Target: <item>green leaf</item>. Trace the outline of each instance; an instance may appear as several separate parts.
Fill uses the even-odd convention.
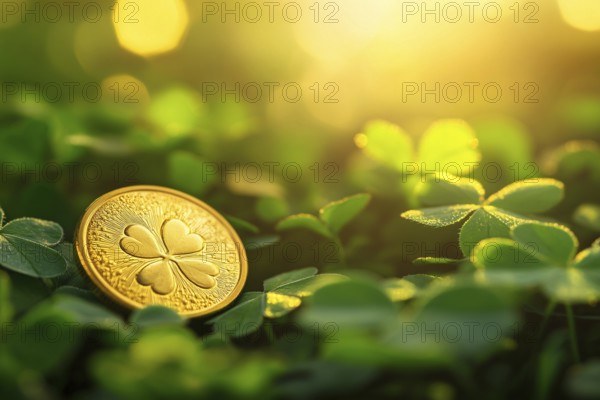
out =
[[[465,121],[457,119],[447,119],[435,122],[427,129],[422,138],[419,145],[418,158],[424,165],[423,172],[432,171],[447,171],[454,175],[464,176],[471,174],[474,167],[474,164],[481,160],[481,156],[477,148],[478,144],[475,132]]]
[[[574,266],[584,271],[600,271],[600,247],[596,246],[593,246],[580,252],[575,258],[574,262]]]
[[[599,232],[600,230],[600,205],[594,204],[581,204],[576,210],[574,214],[573,218],[578,224],[594,231]]]
[[[563,199],[564,193],[564,185],[560,182],[553,179],[536,179],[535,182],[522,181],[516,182],[507,186],[491,196],[487,199],[486,204],[511,211],[522,213],[539,213],[544,212],[554,207]]]
[[[216,330],[230,337],[242,337],[254,332],[259,329],[263,321],[263,315],[265,307],[265,295],[261,292],[248,292],[243,295],[238,304],[209,321],[214,326]]]
[[[53,248],[66,260],[66,269],[65,273],[58,277],[53,279],[54,286],[71,286],[82,289],[86,289],[89,287],[89,283],[82,270],[75,258],[74,249],[73,244],[64,242],[57,245]]]
[[[401,279],[406,280],[414,284],[419,290],[428,288],[431,283],[438,281],[441,279],[438,277],[433,275],[421,274],[416,274],[412,275],[408,275]]]
[[[382,287],[390,299],[394,302],[400,302],[409,300],[415,297],[418,291],[417,286],[409,280],[396,278],[392,278],[387,280],[382,283]]]
[[[8,347],[12,355],[23,367],[43,373],[50,372],[58,373],[62,369],[66,367],[68,362],[78,349],[81,337],[78,333],[80,328],[65,312],[43,305],[28,312],[15,326],[15,331],[8,335]],[[33,335],[32,332],[39,332]]]
[[[464,260],[459,259],[455,259],[442,257],[420,257],[413,260],[413,264],[422,265],[438,265],[455,264],[460,262]]]
[[[332,238],[333,236],[328,227],[320,220],[314,216],[309,214],[297,214],[288,217],[278,223],[276,227],[277,230],[282,231],[293,229],[307,229],[327,238]]]
[[[526,246],[535,246],[536,254],[536,258],[542,259],[551,264],[562,266],[567,266],[571,262],[575,255],[578,244],[577,240],[573,233],[565,227],[557,224],[531,223],[525,223],[514,227],[511,231],[511,236],[517,241]]]
[[[78,297],[62,295],[56,296],[52,299],[52,307],[68,316],[74,321],[82,325],[90,325],[102,329],[115,329],[123,325],[123,321],[118,315],[104,307]]]
[[[16,272],[33,277],[44,278],[49,278],[56,277],[64,273],[66,269],[66,263],[63,257],[56,251],[40,244],[8,234],[0,235],[0,247],[2,254],[0,264],[5,267]]]
[[[483,272],[486,279],[491,282],[501,284],[508,284],[516,286],[524,286],[535,285],[543,281],[552,273],[552,268],[542,261],[537,258],[535,248],[528,247],[520,244],[511,239],[501,238],[491,238],[480,241],[474,249],[471,258],[473,264]]]
[[[213,171],[206,168],[206,162],[198,157],[194,154],[186,151],[177,151],[169,154],[168,159],[168,167],[169,181],[174,188],[196,195],[200,195],[205,193],[215,181],[217,176]]]
[[[358,134],[355,138],[355,142],[359,148],[361,148],[366,155],[387,166],[403,172],[406,164],[414,161],[413,140],[401,128],[391,123],[379,120],[368,122],[362,133]]]
[[[494,217],[503,224],[509,228],[512,228],[518,225],[529,222],[538,222],[537,220],[526,217],[512,212],[487,205],[482,208],[490,215]]]
[[[547,168],[552,175],[557,175],[569,179],[576,179],[583,176],[587,177],[595,182],[600,181],[600,147],[595,141],[569,141],[558,149],[551,153],[548,159],[549,168]]]
[[[270,293],[275,293],[299,297],[304,297],[311,296],[316,291],[323,287],[327,286],[331,284],[346,280],[348,278],[343,275],[330,273],[332,274],[321,274],[296,280],[277,287],[271,290]]]
[[[53,293],[55,295],[61,295],[80,298],[87,301],[93,302],[98,300],[98,298],[92,291],[69,285],[65,285],[57,288]]]
[[[303,323],[312,327],[316,322],[320,326],[329,323],[335,323],[340,329],[353,328],[366,328],[380,326],[385,324],[396,316],[396,308],[392,301],[383,290],[369,283],[357,281],[346,281],[329,285],[317,290],[309,300],[308,305],[302,312],[298,319]]]
[[[237,230],[240,231],[247,231],[252,233],[257,234],[260,232],[259,228],[253,224],[249,222],[236,217],[231,216],[227,215],[229,216],[226,216],[227,221]]]
[[[4,210],[0,207],[0,229],[4,224],[5,218],[5,214]]]
[[[418,301],[416,315],[414,320],[418,328],[417,335],[411,335],[413,340],[425,340],[429,344],[440,343],[446,346],[451,351],[468,356],[477,356],[482,350],[501,346],[504,338],[511,333],[510,327],[518,321],[518,317],[512,306],[512,301],[501,292],[494,291],[487,287],[472,286],[464,285],[444,287],[431,292],[430,296],[424,296]],[[494,336],[485,330],[491,325],[495,327]]]
[[[280,237],[276,235],[261,235],[257,236],[251,237],[243,241],[243,245],[247,251],[259,250],[274,245],[280,241]]]
[[[266,303],[264,313],[265,317],[274,319],[282,317],[286,315],[297,308],[303,303],[300,297],[274,292],[266,292]]]
[[[151,305],[134,311],[131,315],[129,322],[142,328],[167,325],[183,325],[185,321],[177,312],[170,308],[159,305]]]
[[[466,216],[480,206],[473,204],[467,204],[465,205],[457,205],[428,208],[417,210],[410,210],[401,214],[401,217],[422,224],[437,227],[442,227],[454,224],[468,217]]]
[[[275,276],[268,279],[264,281],[264,290],[267,291],[273,290],[280,286],[298,281],[312,276],[316,275],[318,271],[317,268],[310,267],[283,273]]]
[[[489,213],[487,209],[482,208],[476,211],[467,221],[462,227],[459,234],[459,245],[465,257],[469,257],[473,248],[481,241],[488,238],[494,238],[501,237],[510,238],[510,232],[509,228],[493,215]]]
[[[348,223],[358,215],[367,206],[371,199],[371,194],[357,194],[328,204],[320,210],[320,217],[323,222],[325,222],[332,232],[336,234]]]
[[[0,231],[0,235],[10,235],[38,243],[47,246],[54,246],[62,240],[63,232],[61,226],[53,222],[31,218],[19,218],[11,221],[2,227]]]
[[[485,191],[479,182],[465,178],[449,177],[443,177],[439,175],[429,177],[424,181],[420,182],[415,189],[416,196],[419,202],[426,206],[440,206],[464,204],[481,204]]]
[[[310,296],[319,289],[328,285],[345,280],[346,276],[335,274],[319,274],[321,275],[310,276],[300,279],[295,280],[279,286],[266,293],[266,306],[264,315],[269,318],[278,318],[287,314],[297,308],[302,304],[302,298]]]
[[[12,306],[10,298],[10,282],[8,276],[4,271],[0,271],[0,325],[11,320],[13,312]]]
[[[563,303],[596,303],[600,297],[600,287],[597,282],[590,278],[586,272],[576,268],[571,267],[563,268],[558,267],[554,269],[554,274],[543,282],[543,289],[547,296]]]
[[[286,201],[280,198],[274,197],[260,197],[257,201],[255,207],[256,212],[259,217],[263,220],[269,222],[273,222],[279,220],[283,218],[289,214],[289,207]]]

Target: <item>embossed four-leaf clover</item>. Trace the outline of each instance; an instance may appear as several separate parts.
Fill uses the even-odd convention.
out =
[[[148,260],[139,270],[137,274],[137,280],[140,284],[151,287],[155,293],[163,295],[171,293],[175,288],[177,281],[185,286],[188,281],[202,288],[208,289],[215,286],[217,281],[213,278],[220,272],[218,266],[211,262],[204,260],[200,253],[204,248],[205,244],[203,239],[199,234],[191,233],[188,226],[183,222],[177,219],[171,219],[163,222],[159,236],[156,235],[143,225],[137,224],[130,225],[125,228],[125,237],[120,240],[120,247],[124,252],[134,257]]]

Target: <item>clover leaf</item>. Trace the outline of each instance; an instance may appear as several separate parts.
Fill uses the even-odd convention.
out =
[[[284,219],[277,224],[276,229],[280,231],[295,229],[306,229],[318,234],[324,237],[328,238],[332,238],[332,233],[323,222],[316,217],[310,214],[306,214],[298,214],[292,215]]]
[[[367,206],[371,199],[371,195],[364,193],[344,198],[340,200],[332,202],[320,209],[319,214],[319,218],[309,214],[297,214],[288,217],[279,222],[276,228],[281,231],[302,228],[307,229],[327,238],[335,238],[344,226],[345,226],[353,219]]]
[[[322,328],[327,324],[334,323],[338,327],[351,329],[382,326],[392,321],[397,314],[397,309],[392,300],[382,288],[370,282],[365,282],[357,280],[345,280],[324,287],[316,291],[309,301],[307,307],[301,311],[299,321],[306,326],[317,324]]]
[[[382,286],[389,298],[394,302],[400,302],[410,300],[416,297],[421,293],[432,283],[440,279],[440,278],[432,275],[418,274],[416,275],[408,275],[402,278],[393,278],[387,279],[382,282]]]
[[[466,219],[459,233],[459,245],[465,257],[469,256],[474,246],[482,240],[491,237],[509,237],[510,229],[524,222],[537,220],[528,214],[546,212],[562,200],[564,192],[564,184],[553,179],[537,179],[533,181],[521,181],[510,184],[484,200],[485,193],[481,184],[474,180],[464,178],[444,177],[438,175],[421,183],[416,188],[417,196],[421,203],[432,207],[416,210],[410,210],[400,214],[403,218],[434,227],[445,227]],[[427,262],[424,258],[418,261]]]
[[[587,177],[594,182],[600,182],[600,147],[596,142],[590,141],[569,141],[560,147],[552,151],[546,155],[546,162],[544,166],[547,173],[559,176],[566,179],[571,179],[575,180],[579,177]]]
[[[0,265],[10,270],[33,277],[42,278],[51,278],[63,274],[66,269],[66,262],[59,252],[51,248],[59,243],[64,235],[61,226],[53,222],[32,218],[19,218],[11,221],[0,227]],[[0,220],[4,220],[4,212],[0,211]]]
[[[481,350],[501,347],[511,332],[511,328],[520,319],[514,309],[514,302],[509,293],[493,290],[466,282],[460,283],[432,286],[416,303],[413,315],[407,318],[412,322],[407,325],[404,331],[399,332],[396,339],[403,339],[403,344],[414,345],[418,342],[426,341],[432,346],[439,345],[453,353],[468,357],[472,356],[477,357],[481,356]],[[493,335],[489,327],[494,326]],[[413,329],[407,330],[410,325]]]
[[[365,126],[364,131],[355,136],[355,143],[368,156],[391,168],[401,172],[414,174],[443,168],[451,164],[459,164],[462,173],[470,172],[468,166],[478,162],[481,156],[477,148],[478,142],[474,131],[465,121],[457,119],[448,119],[435,122],[428,128],[422,137],[417,149],[411,137],[399,127],[391,123],[380,120],[371,121]],[[450,142],[447,137],[453,137]]]
[[[233,216],[227,215],[226,218],[229,223],[237,230],[244,231],[255,234],[259,234],[260,230],[257,226],[248,221]]]
[[[472,255],[472,261],[482,279],[494,284],[508,284],[519,287],[540,287],[548,297],[562,303],[583,303],[595,301],[600,297],[600,246],[595,245],[577,254],[578,240],[569,229],[557,224],[527,222],[512,228],[510,232],[511,239],[501,238],[491,238],[481,241],[475,248]]]
[[[573,216],[574,221],[580,225],[594,231],[600,231],[600,205],[596,204],[581,204],[576,210]]]
[[[264,318],[281,318],[300,306],[303,298],[310,296],[320,288],[346,279],[343,275],[335,274],[317,274],[318,270],[312,267],[284,273],[268,279],[264,283],[264,292],[248,292],[243,295],[234,307],[217,316],[209,321],[218,330],[232,337],[240,337],[252,333],[261,327]]]
[[[144,328],[167,325],[183,325],[185,321],[175,310],[161,305],[150,305],[134,311],[131,315],[129,321],[130,323],[139,327]]]

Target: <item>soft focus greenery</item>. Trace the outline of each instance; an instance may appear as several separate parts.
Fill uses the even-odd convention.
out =
[[[412,398],[438,400],[473,398],[600,398],[600,189],[600,104],[597,18],[592,9],[582,14],[572,1],[541,2],[537,24],[514,23],[512,10],[497,24],[399,22],[399,1],[320,3],[319,22],[339,5],[339,24],[316,24],[305,1],[303,22],[221,22],[219,14],[204,21],[204,2],[165,0],[161,6],[139,0],[139,23],[121,24],[135,7],[120,1],[120,15],[111,14],[112,1],[100,1],[104,16],[95,22],[85,21],[78,7],[72,22],[65,14],[58,22],[12,14],[3,1],[0,20],[0,398],[31,399],[193,398],[314,399]],[[84,275],[72,245],[80,215],[95,198],[113,189],[134,184],[164,185],[195,195],[226,216],[242,238],[250,263],[245,290],[230,308],[206,317],[187,320],[159,305],[135,311],[122,309],[105,299]],[[506,91],[502,102],[470,101],[402,101],[402,82],[499,82]],[[297,102],[264,96],[257,102],[209,94],[213,83],[233,88],[237,82],[299,83],[305,95]],[[533,80],[539,86],[538,103],[514,102],[509,87],[516,81],[523,92]],[[519,22],[531,11],[522,4]],[[94,87],[102,88],[102,97],[95,100]],[[63,94],[54,102],[56,86]],[[333,95],[339,102],[322,101]]]

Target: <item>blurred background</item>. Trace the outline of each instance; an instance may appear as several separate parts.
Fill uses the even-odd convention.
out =
[[[545,160],[567,142],[577,140],[591,154],[586,162],[593,163],[600,122],[600,4],[594,1],[574,0],[449,2],[367,1],[223,2],[173,0],[75,1],[0,1],[0,82],[1,86],[0,157],[2,163],[0,203],[10,217],[35,216],[60,222],[71,238],[79,217],[91,200],[111,189],[132,184],[156,184],[179,188],[206,201],[227,215],[249,221],[261,229],[261,239],[272,237],[274,223],[293,212],[314,212],[326,202],[361,191],[377,193],[371,213],[362,217],[348,237],[352,236],[356,265],[369,260],[372,269],[394,274],[412,268],[400,249],[385,244],[428,235],[412,225],[410,233],[397,215],[409,206],[396,173],[375,164],[359,150],[366,145],[359,134],[369,120],[382,119],[399,125],[416,143],[431,123],[449,118],[465,120],[476,131],[484,159],[502,159],[506,174],[501,182],[483,182],[490,190],[516,179],[509,169],[513,163],[534,163],[532,175],[556,174],[557,163],[548,167]],[[589,188],[600,176],[597,169],[582,173],[579,199],[598,200]],[[287,263],[295,267],[323,263],[312,255]],[[256,283],[273,273],[268,266],[255,272]],[[439,144],[443,148],[454,141],[451,130]],[[441,233],[440,243],[453,238],[456,232]],[[565,152],[582,150],[573,143]],[[569,201],[560,212],[571,213]],[[264,263],[275,266],[277,258]]]

